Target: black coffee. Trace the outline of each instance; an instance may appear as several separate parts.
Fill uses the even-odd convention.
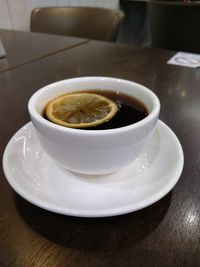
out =
[[[148,116],[148,111],[144,104],[138,100],[130,96],[120,92],[118,95],[117,93],[110,91],[97,90],[93,93],[97,93],[107,97],[114,101],[118,105],[119,109],[116,115],[109,121],[94,127],[87,129],[94,130],[101,130],[118,128],[130,125],[135,123],[143,119]]]
[[[118,110],[116,115],[110,120],[109,121],[93,127],[84,128],[84,129],[91,130],[102,130],[118,128],[130,125],[135,123],[143,119],[148,116],[148,111],[144,104],[138,100],[134,98],[133,97],[120,92],[120,93],[104,90],[95,90],[91,91],[83,91],[86,92],[91,92],[105,96],[112,100],[117,104],[119,109]],[[48,119],[45,115],[43,116],[47,119]]]

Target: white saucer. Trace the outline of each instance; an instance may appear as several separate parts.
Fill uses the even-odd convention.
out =
[[[83,217],[103,217],[123,214],[135,211],[143,208],[159,200],[169,192],[177,182],[182,172],[184,159],[182,148],[175,134],[163,122],[159,121],[151,142],[146,148],[145,152],[134,162],[126,168],[116,173],[104,176],[82,176],[60,168],[49,157],[42,149],[37,139],[32,123],[28,123],[17,132],[10,140],[5,150],[3,160],[3,165],[5,174],[9,183],[17,193],[30,202],[38,206],[47,210],[62,214]]]

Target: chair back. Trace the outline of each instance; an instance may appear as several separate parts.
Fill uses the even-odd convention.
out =
[[[97,40],[108,41],[116,42],[120,24],[124,16],[123,11],[104,8],[88,7],[48,7],[46,8],[38,8],[33,10],[31,14],[31,22],[30,27],[31,31],[36,32],[49,33],[53,34],[66,35],[85,38]]]
[[[173,2],[161,1],[148,1],[148,13],[150,26],[151,38],[151,43],[152,47],[156,48],[160,48],[172,50],[199,53],[200,51],[200,36],[199,32],[200,18],[200,4],[196,3]]]

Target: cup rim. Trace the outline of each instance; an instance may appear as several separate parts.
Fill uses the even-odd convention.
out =
[[[95,135],[112,134],[122,132],[126,132],[126,131],[141,127],[159,114],[160,110],[160,102],[156,94],[146,87],[138,83],[124,79],[118,78],[98,76],[86,76],[84,77],[78,77],[66,79],[51,83],[41,88],[34,93],[30,98],[28,102],[28,109],[30,116],[34,118],[37,122],[41,123],[50,128],[56,130],[60,131],[64,133],[65,132],[75,134],[88,135]],[[49,89],[58,85],[64,84],[67,82],[69,83],[78,80],[85,80],[89,81],[100,80],[100,79],[118,82],[123,82],[128,83],[139,86],[142,90],[147,92],[153,100],[154,104],[152,111],[148,115],[148,116],[141,120],[133,124],[117,128],[111,129],[97,130],[79,129],[67,127],[62,126],[49,121],[44,118],[37,112],[35,108],[35,104],[38,98],[41,95],[49,90]]]

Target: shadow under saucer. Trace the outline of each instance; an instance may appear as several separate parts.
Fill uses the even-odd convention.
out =
[[[164,218],[167,212],[171,202],[172,192],[171,192],[159,201],[148,207],[138,211],[124,215],[102,218],[81,218],[61,215],[47,211],[33,205],[22,198],[18,194],[14,193],[14,199],[17,210],[21,217],[30,228],[44,238],[65,247],[86,251],[96,251],[106,253],[111,253],[117,250],[131,248],[139,242],[144,239],[157,228]]]

